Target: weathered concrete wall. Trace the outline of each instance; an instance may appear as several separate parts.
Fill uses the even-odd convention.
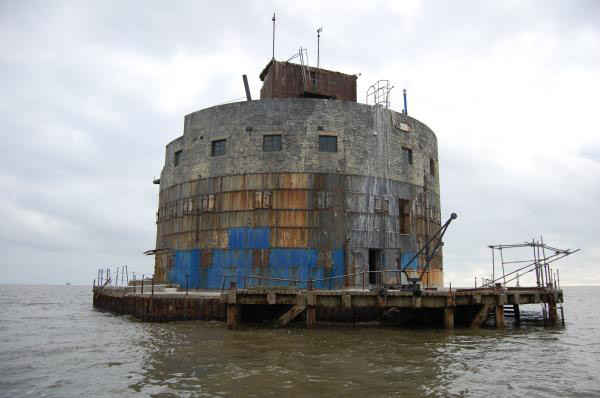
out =
[[[368,271],[369,249],[381,249],[381,260],[378,269],[396,270],[399,257],[405,263],[440,225],[440,208],[436,136],[425,125],[405,115],[376,107],[349,102],[311,99],[284,99],[245,102],[213,107],[186,116],[184,135],[167,146],[166,161],[161,177],[155,276],[181,284],[189,274],[191,287],[216,288],[222,284],[224,275],[232,275],[240,285],[244,277],[258,275],[292,279],[322,278],[345,274]],[[431,270],[424,279],[425,285],[438,286],[443,284],[441,255],[434,259]],[[263,135],[282,134],[282,151],[263,152]],[[319,135],[337,136],[337,152],[319,152]],[[226,139],[226,154],[211,157],[211,141]],[[400,282],[391,272],[383,279],[390,284]],[[402,148],[412,149],[412,164],[408,162]],[[357,285],[362,283],[360,276],[341,282]],[[174,159],[176,151],[181,151],[180,164],[175,166]],[[409,227],[403,226],[401,216],[406,213]],[[407,200],[409,205],[402,209],[399,200]],[[329,282],[316,287],[329,287]]]
[[[239,102],[205,109],[185,116],[184,138],[175,140],[167,146],[165,166],[161,174],[161,190],[172,185],[199,178],[240,174],[283,172],[335,173],[386,178],[421,186],[427,181],[429,190],[439,195],[437,140],[434,133],[425,125],[413,118],[391,110],[352,102],[302,98]],[[262,135],[282,134],[283,150],[278,152],[262,152]],[[338,149],[336,153],[319,152],[318,135],[333,135],[338,137]],[[222,156],[211,157],[211,141],[227,138],[227,154]],[[409,165],[403,160],[402,146],[413,150],[413,164]],[[173,167],[174,152],[183,149],[183,164]],[[430,159],[434,160],[436,176],[429,176]],[[410,132],[400,129],[404,123]]]

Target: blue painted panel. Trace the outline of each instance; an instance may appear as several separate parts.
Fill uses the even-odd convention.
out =
[[[311,278],[317,278],[317,251],[314,249],[305,249],[271,249],[269,255],[269,276],[277,278],[286,278],[300,280],[307,280]]]
[[[414,256],[417,253],[402,253],[401,256],[401,266],[403,269]],[[419,259],[418,257],[406,268],[410,270],[418,269],[419,267]]]
[[[270,228],[264,227],[252,228],[241,227],[237,228],[228,228],[228,247],[231,249],[267,249],[270,245]]]
[[[342,249],[337,249],[332,252],[333,273],[335,275],[343,275],[344,273],[344,250]]]
[[[200,283],[198,267],[200,256],[200,250],[194,249],[195,250],[175,251],[174,265],[169,274],[169,279],[171,282],[178,283],[182,288],[186,288],[186,274],[189,274],[189,288],[195,288],[200,287]]]
[[[311,279],[315,280],[314,287],[323,289],[340,287],[343,282],[341,278],[336,280],[316,281],[316,280],[344,274],[344,250],[340,248],[331,252],[331,259],[326,262],[332,265],[318,264],[318,249],[301,248],[295,249],[269,249],[269,266],[260,266],[253,264],[254,254],[254,249],[212,249],[212,264],[199,267],[201,254],[206,255],[198,250],[179,251],[175,252],[175,265],[169,276],[171,281],[185,287],[185,273],[190,275],[189,283],[190,288],[202,288],[221,289],[225,281],[225,288],[229,287],[229,282],[235,281],[238,287],[251,286],[258,286],[258,280],[244,278],[252,276],[260,276],[305,281]],[[307,282],[296,285],[300,287],[307,287]],[[274,283],[283,286],[287,286],[288,282]],[[224,275],[232,276],[225,279]]]

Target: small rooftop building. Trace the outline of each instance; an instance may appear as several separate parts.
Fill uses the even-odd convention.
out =
[[[357,75],[349,75],[338,72],[306,66],[294,63],[271,60],[265,67],[259,76],[263,84],[260,94],[260,99],[289,98],[312,98],[333,99],[356,102],[357,97],[356,88]]]

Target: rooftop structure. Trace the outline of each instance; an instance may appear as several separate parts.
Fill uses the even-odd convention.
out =
[[[259,76],[263,84],[260,93],[260,99],[289,98],[314,98],[333,99],[356,102],[357,98],[356,83],[357,76],[303,65],[289,62],[281,62],[272,59],[265,67]]]

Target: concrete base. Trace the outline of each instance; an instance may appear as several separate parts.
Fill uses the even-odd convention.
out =
[[[500,294],[494,290],[421,291],[417,294],[409,291],[388,290],[383,298],[377,291],[363,290],[309,290],[273,289],[237,289],[233,287],[222,292],[205,292],[191,291],[187,294],[180,292],[173,294],[158,292],[152,295],[149,291],[142,295],[123,289],[94,287],[94,307],[122,314],[129,314],[143,321],[155,322],[200,319],[227,321],[228,329],[237,329],[243,320],[250,322],[268,320],[286,326],[301,314],[306,327],[314,327],[317,321],[328,321],[348,323],[365,322],[408,326],[453,328],[457,326],[480,328],[493,310],[497,328],[504,328],[504,306],[508,300],[515,308],[515,315],[519,316],[518,305],[540,303],[542,299],[547,303],[562,302],[562,291],[558,290],[550,292],[534,288],[522,288],[517,291],[506,290]],[[558,322],[557,306],[549,305],[549,323],[555,326]],[[557,300],[550,302],[549,295]]]

